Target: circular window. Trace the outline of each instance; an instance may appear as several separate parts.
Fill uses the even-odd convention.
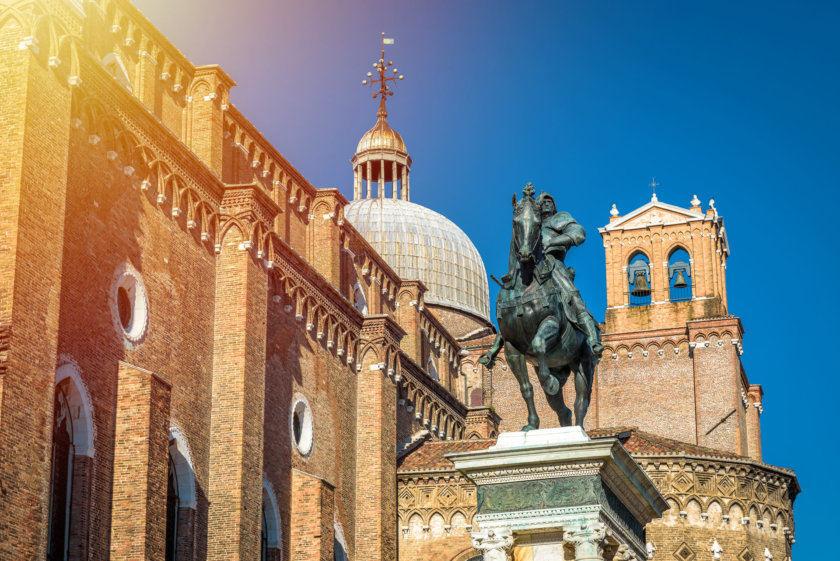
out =
[[[305,457],[311,453],[313,445],[313,418],[311,409],[305,397],[301,394],[297,393],[294,398],[293,405],[291,410],[290,427],[292,438],[299,453]]]
[[[112,295],[112,309],[115,325],[128,341],[134,343],[140,342],[145,336],[148,324],[148,303],[145,288],[137,271],[128,264],[124,264],[118,270],[115,276]]]

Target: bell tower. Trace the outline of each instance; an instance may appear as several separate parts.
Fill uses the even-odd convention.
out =
[[[695,194],[688,209],[660,202],[654,194],[650,202],[622,217],[614,204],[609,224],[599,230],[604,242],[607,278],[607,332],[620,332],[667,328],[697,319],[724,316],[727,312],[725,272],[729,249],[723,218],[718,213],[712,199],[705,211]]]
[[[725,271],[729,248],[724,222],[711,200],[705,210],[695,195],[688,208],[662,203],[654,195],[648,203],[622,217],[614,204],[609,224],[599,229],[604,243],[607,278],[607,309],[603,343],[606,348],[596,373],[593,390],[596,427],[635,426],[644,431],[680,441],[761,459],[760,428],[762,387],[750,383],[741,362],[743,329],[740,319],[728,313]]]

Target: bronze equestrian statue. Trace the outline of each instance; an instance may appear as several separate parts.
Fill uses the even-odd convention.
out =
[[[496,309],[499,332],[493,345],[478,361],[490,369],[503,344],[506,359],[518,381],[528,409],[528,422],[521,430],[526,431],[539,428],[539,420],[533,400],[533,389],[528,376],[527,363],[532,363],[549,404],[558,415],[561,426],[572,426],[572,412],[564,402],[561,389],[571,372],[575,371],[575,422],[582,426],[589,405],[594,371],[603,349],[598,326],[590,312],[586,308],[574,284],[574,270],[566,267],[564,260],[568,248],[584,243],[585,231],[567,212],[557,212],[553,198],[544,192],[535,200],[533,187],[529,182],[523,190],[523,197],[519,200],[513,197],[514,214],[508,273],[502,277],[502,288],[497,298]]]

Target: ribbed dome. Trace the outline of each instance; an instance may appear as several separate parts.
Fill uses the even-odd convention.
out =
[[[356,152],[357,154],[364,151],[374,149],[393,149],[407,154],[406,146],[400,134],[390,127],[384,117],[380,117],[375,126],[364,134],[358,144]]]
[[[345,207],[345,216],[396,272],[405,280],[420,279],[428,289],[425,299],[427,303],[443,305],[466,311],[489,320],[489,289],[483,261],[472,242],[462,230],[447,218],[427,208],[404,200],[385,198],[372,198],[353,201]]]

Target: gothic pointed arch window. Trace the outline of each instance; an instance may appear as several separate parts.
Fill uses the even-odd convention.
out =
[[[165,561],[175,561],[179,559],[192,559],[195,527],[196,497],[196,488],[195,477],[191,455],[186,439],[179,428],[174,427],[169,430],[170,441],[169,445],[168,472],[166,503],[166,542]]]
[[[279,509],[272,486],[264,472],[263,477],[262,510],[262,525],[261,536],[262,540],[261,553],[261,561],[281,561],[282,555],[281,523]]]
[[[177,559],[178,539],[178,523],[180,504],[178,476],[171,454],[170,454],[168,462],[167,498],[166,503],[166,544],[165,561],[174,561]]]
[[[428,368],[427,368],[429,376],[434,380],[439,381],[439,376],[437,368],[435,363],[433,357],[430,356],[428,362]]]
[[[628,272],[628,284],[629,303],[631,307],[636,306],[645,306],[651,304],[651,271],[649,258],[643,252],[637,252],[630,257],[627,270]]]
[[[47,558],[51,560],[65,560],[69,558],[69,541],[72,512],[73,480],[73,461],[75,453],[73,421],[67,393],[67,384],[63,384],[56,388],[54,400],[54,417],[49,522],[49,537]]]
[[[87,545],[84,538],[87,534],[88,516],[84,515],[88,507],[93,454],[93,429],[92,412],[86,388],[82,382],[78,369],[73,364],[64,364],[56,371],[56,384],[54,397],[53,442],[51,457],[47,544],[47,560],[63,560],[87,557]]]
[[[354,306],[359,312],[363,314],[367,314],[368,310],[367,299],[364,293],[362,286],[357,282],[354,288],[354,296],[353,300]]]
[[[347,553],[347,548],[346,543],[341,526],[337,519],[334,519],[334,556],[333,554],[334,561],[348,561],[349,557]]]
[[[668,262],[669,297],[672,302],[678,302],[691,300],[693,295],[692,284],[692,280],[691,261],[689,253],[681,247],[677,247],[670,254]]]
[[[267,532],[268,531],[266,517],[266,506],[264,501],[262,506],[261,529],[261,550],[260,561],[268,561],[268,549],[267,545],[268,541]]]
[[[105,55],[102,61],[103,65],[110,75],[121,85],[129,91],[132,91],[131,81],[129,77],[127,69],[118,54],[112,52]]]

